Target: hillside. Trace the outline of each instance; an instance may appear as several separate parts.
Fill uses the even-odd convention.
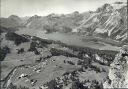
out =
[[[7,28],[12,27],[16,27],[21,26],[22,21],[20,17],[13,15],[12,15],[7,18],[0,18],[1,27],[6,27]]]
[[[104,50],[102,51],[95,49],[67,45],[63,43],[56,41],[43,39],[36,37],[32,37],[28,35],[19,35],[14,32],[6,32],[6,31],[1,33],[1,39],[2,37],[1,44],[1,59],[1,64],[2,70],[1,74],[2,80],[1,78],[2,87],[3,89],[8,87],[10,89],[9,87],[18,86],[16,87],[24,86],[30,88],[34,88],[38,89],[40,87],[46,87],[46,86],[50,88],[52,86],[54,87],[63,85],[63,88],[70,87],[74,87],[74,85],[73,84],[78,82],[81,86],[86,87],[92,87],[98,86],[96,87],[101,87],[101,85],[100,84],[104,82],[104,79],[106,79],[108,71],[108,65],[113,62],[112,61],[114,57],[117,52],[113,51],[108,51]],[[56,82],[58,81],[57,85],[53,85],[51,84],[49,85],[50,82]],[[65,81],[64,80],[65,78],[69,78]],[[100,76],[104,76],[102,77],[100,79]],[[80,82],[76,81],[79,80]],[[96,78],[99,77],[99,79]],[[73,74],[76,73],[75,75]],[[93,76],[95,77],[90,77]],[[90,85],[93,84],[95,85]]]

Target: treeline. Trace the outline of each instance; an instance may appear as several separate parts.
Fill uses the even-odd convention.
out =
[[[57,77],[57,78],[52,80],[49,82],[47,82],[45,86],[47,86],[47,89],[65,89],[63,87],[67,86],[70,89],[103,89],[102,83],[97,82],[99,81],[94,80],[90,81],[91,80],[86,80],[82,82],[77,78],[75,72],[73,72],[69,75],[70,74],[63,75],[63,78],[61,78]],[[72,86],[70,86],[67,85],[69,84]],[[86,85],[86,84],[90,84],[91,85]],[[40,89],[42,89],[41,87]]]
[[[14,32],[18,30],[16,27],[10,27],[8,28],[0,26],[0,36],[1,34],[1,33],[8,32]]]
[[[48,40],[46,39],[42,39],[38,37],[33,37],[32,41],[33,39],[33,41],[30,46],[30,51],[34,51],[37,55],[38,54],[38,50],[37,52],[36,47],[41,47],[39,48],[48,47],[48,45],[53,44],[58,44],[63,47],[65,47],[71,50],[73,50],[73,52],[71,53],[67,51],[56,49],[58,48],[51,48],[50,51],[53,56],[57,56],[62,55],[69,57],[76,57],[80,59],[85,59],[85,56],[83,55],[87,54],[91,59],[92,60],[97,61],[95,57],[95,53],[96,54],[109,63],[105,64],[108,65],[114,60],[115,56],[118,52],[116,51],[107,50],[103,50],[95,49],[87,47],[81,47],[72,45],[68,45],[59,41]],[[103,63],[99,61],[99,63],[103,64],[105,63]],[[78,54],[73,53],[75,52],[78,52]]]
[[[69,53],[68,51],[60,50],[55,48],[51,48],[50,51],[53,56],[57,56],[62,55],[68,57],[74,57],[84,60],[84,63],[90,63],[92,60],[100,63],[100,64],[107,65],[108,65],[113,61],[116,54],[116,52],[113,52],[107,53],[107,51],[105,52],[106,51],[101,52],[95,51],[96,52],[92,51],[91,53],[91,50],[82,50],[84,49],[77,51],[79,53],[75,54],[75,52]],[[95,54],[97,54],[103,59],[106,61],[108,62],[106,63],[104,63],[100,61],[96,60]],[[87,54],[89,57],[84,56]]]
[[[5,36],[7,40],[14,41],[15,44],[18,45],[24,42],[28,42],[30,40],[26,38],[20,35],[19,35],[14,32],[8,32],[8,34],[7,32]]]
[[[5,47],[0,47],[0,61],[3,61],[7,54],[10,53],[10,47],[9,49],[6,45]]]
[[[115,56],[118,52],[117,51],[105,50],[94,49],[87,47],[80,47],[71,45],[67,45],[62,43],[61,46],[66,47],[74,51],[76,51],[80,53],[76,56],[79,57],[77,58],[84,59],[84,55],[86,54],[93,60],[95,60],[95,58],[94,54],[97,54],[101,57],[107,61],[108,61],[108,64],[106,65],[108,65],[114,60]]]

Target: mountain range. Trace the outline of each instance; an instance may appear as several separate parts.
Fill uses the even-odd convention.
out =
[[[110,38],[117,41],[127,43],[128,41],[128,37],[127,18],[127,3],[125,2],[114,2],[116,3],[109,4],[105,4],[94,11],[90,11],[82,13],[77,12],[79,11],[72,12],[74,13],[64,15],[64,14],[59,15],[54,13],[50,14],[47,16],[40,16],[36,15],[31,17],[19,17],[15,15],[12,15],[7,18],[0,18],[1,26],[2,27],[8,27],[6,28],[14,27],[18,28],[23,26],[30,29],[39,30],[45,31],[50,33],[53,32],[64,32],[62,33],[72,32],[79,33],[86,36],[94,36],[104,38]]]

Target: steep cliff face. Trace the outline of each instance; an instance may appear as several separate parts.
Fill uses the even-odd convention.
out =
[[[104,37],[105,39],[106,36],[112,38],[112,39],[124,42],[126,42],[126,41],[128,38],[127,20],[127,4],[124,2],[122,2],[118,3],[120,2],[116,3],[118,2],[111,4],[106,4],[101,7],[102,8],[98,8],[95,12],[93,12],[89,18],[81,22],[83,23],[78,27],[78,31],[83,33],[84,31],[86,35],[93,35],[101,37]]]
[[[123,46],[120,52],[120,53],[117,54],[113,62],[110,66],[109,74],[108,77],[109,77],[107,81],[106,79],[106,82],[103,84],[104,88],[128,88],[128,45],[126,46],[127,45]]]

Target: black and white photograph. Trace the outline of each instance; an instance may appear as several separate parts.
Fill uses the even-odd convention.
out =
[[[128,89],[128,23],[127,0],[0,0],[0,89]]]

